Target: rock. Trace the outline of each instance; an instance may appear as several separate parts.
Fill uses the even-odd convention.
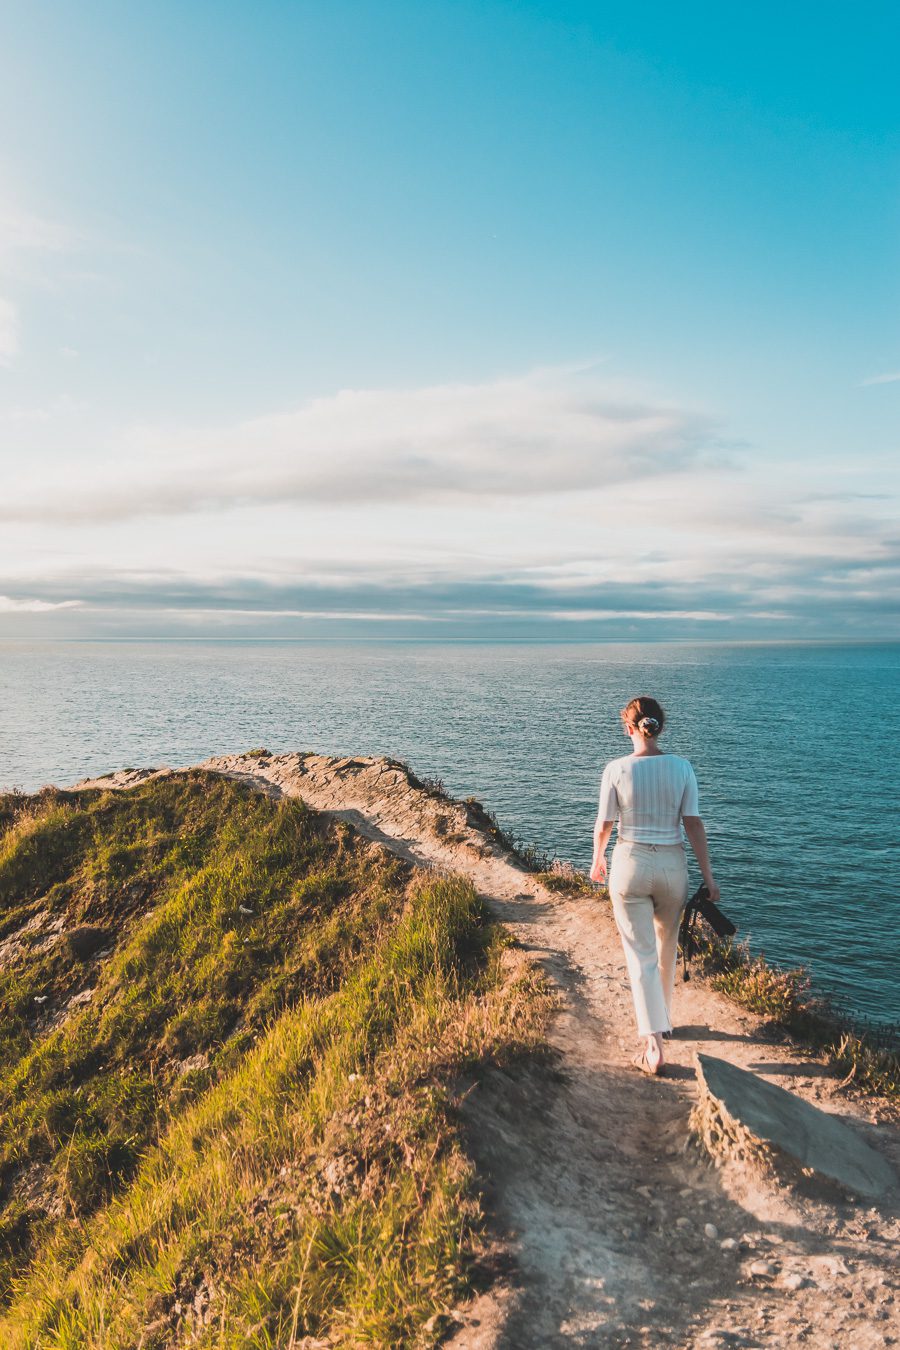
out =
[[[771,1278],[775,1273],[775,1266],[770,1262],[763,1260],[755,1260],[750,1264],[749,1273],[753,1278]]]
[[[809,1282],[804,1276],[798,1273],[790,1273],[785,1275],[782,1281],[782,1286],[791,1291],[795,1292],[807,1286]]]
[[[695,1122],[712,1154],[718,1147],[715,1138],[717,1121],[729,1133],[748,1138],[751,1144],[780,1151],[805,1170],[822,1175],[856,1193],[883,1198],[885,1191],[893,1191],[898,1182],[892,1165],[845,1122],[755,1074],[720,1059],[699,1052],[695,1054],[701,1091]]]
[[[182,1076],[188,1073],[196,1071],[201,1071],[209,1067],[208,1055],[202,1052],[198,1052],[178,1062],[176,1066],[178,1075]]]
[[[720,1242],[720,1248],[724,1251],[733,1252],[738,1250],[740,1245],[738,1241],[733,1238],[726,1238]]]
[[[351,1189],[355,1189],[359,1178],[360,1164],[359,1160],[354,1154],[344,1153],[331,1158],[327,1161],[322,1169],[322,1174],[333,1195],[343,1198]]]
[[[676,1226],[683,1229],[690,1227],[690,1220],[683,1216],[676,1219]]]

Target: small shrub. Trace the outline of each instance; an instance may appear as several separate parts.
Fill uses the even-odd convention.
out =
[[[538,872],[535,877],[545,888],[574,898],[583,895],[602,895],[604,890],[593,884],[585,873],[575,868],[571,862],[555,859],[548,870]]]

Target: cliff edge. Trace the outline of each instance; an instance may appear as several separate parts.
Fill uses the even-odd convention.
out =
[[[663,1079],[647,1079],[630,1065],[636,1039],[621,947],[603,893],[556,889],[525,868],[479,804],[452,801],[391,759],[255,752],[213,758],[197,768],[277,802],[298,800],[371,845],[442,883],[461,878],[514,940],[513,953],[542,976],[519,1006],[519,1016],[553,990],[553,1009],[539,1018],[550,1052],[458,1064],[452,1110],[476,1169],[488,1220],[488,1243],[472,1276],[476,1292],[416,1335],[463,1350],[538,1350],[558,1346],[808,1346],[867,1347],[893,1344],[897,1334],[898,1197],[893,1187],[864,1200],[810,1172],[789,1176],[744,1153],[711,1156],[697,1127],[697,1051],[745,1070],[841,1120],[851,1137],[872,1148],[896,1174],[900,1158],[900,1133],[873,1098],[847,1095],[827,1062],[774,1038],[764,1022],[696,979],[675,989],[676,1032],[666,1051],[670,1068]],[[77,785],[80,790],[124,789],[185,774],[167,770],[126,772]],[[292,1339],[290,1346],[356,1344],[352,1339]]]

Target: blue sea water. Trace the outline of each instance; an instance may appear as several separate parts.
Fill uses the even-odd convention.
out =
[[[218,753],[264,745],[274,751],[310,749],[325,753],[386,754],[406,761],[419,776],[440,779],[453,796],[477,795],[513,835],[584,867],[589,863],[600,773],[605,760],[628,751],[617,712],[637,692],[657,696],[670,715],[663,746],[694,762],[724,908],[754,948],[781,963],[807,965],[818,989],[858,1016],[884,1023],[900,1023],[900,942],[897,921],[898,834],[896,744],[900,730],[900,645],[543,644],[287,643],[0,643],[0,787],[32,790],[131,765],[188,764]]]

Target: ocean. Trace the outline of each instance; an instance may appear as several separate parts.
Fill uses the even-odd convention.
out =
[[[275,752],[303,749],[332,754],[383,754],[404,760],[418,776],[439,780],[454,797],[477,796],[515,838],[587,868],[602,764],[628,750],[617,712],[634,694],[649,693],[661,700],[670,720],[660,745],[693,760],[723,907],[753,948],[778,964],[807,966],[817,990],[860,1019],[900,1024],[897,770],[892,757],[900,726],[900,645],[516,644],[201,642],[0,644],[0,787],[30,791],[127,766],[186,765],[213,754],[264,746]]]

